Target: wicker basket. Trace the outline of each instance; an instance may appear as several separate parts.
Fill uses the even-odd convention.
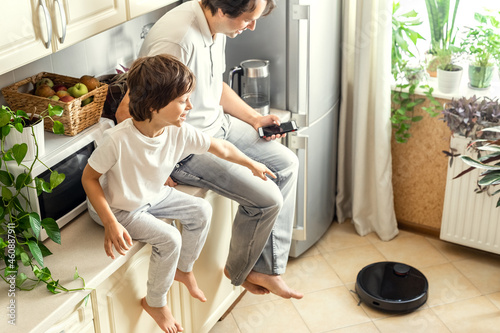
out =
[[[79,82],[79,79],[46,72],[43,72],[36,75],[32,76],[6,87],[1,90],[7,103],[12,110],[22,110],[28,113],[34,112],[39,113],[47,109],[48,104],[55,105],[59,105],[65,109],[61,117],[52,117],[60,122],[65,126],[64,135],[73,136],[90,126],[97,123],[100,119],[107,93],[108,84],[102,83],[95,89],[84,95],[66,103],[64,102],[51,100],[47,98],[34,95],[33,92],[36,82],[43,78],[48,78],[52,80],[55,85],[62,84],[69,87]],[[53,123],[48,117],[45,121],[45,129],[51,131]],[[93,101],[82,107],[81,105],[82,101],[89,97],[93,97]]]

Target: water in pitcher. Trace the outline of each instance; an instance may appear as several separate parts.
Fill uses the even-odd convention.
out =
[[[242,99],[249,105],[254,108],[262,108],[268,106],[269,106],[269,100],[268,96],[261,94],[247,94],[242,96]]]

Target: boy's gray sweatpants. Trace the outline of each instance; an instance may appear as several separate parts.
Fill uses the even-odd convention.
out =
[[[203,247],[208,233],[212,212],[212,206],[203,199],[170,188],[169,194],[160,202],[154,206],[146,205],[132,212],[112,209],[116,218],[128,231],[132,239],[152,245],[148,276],[146,302],[152,307],[162,307],[166,305],[166,295],[174,279],[176,268],[184,272],[190,272]],[[182,225],[182,234],[174,227],[159,218],[177,219]],[[89,209],[89,214],[98,224],[103,225],[94,209]]]

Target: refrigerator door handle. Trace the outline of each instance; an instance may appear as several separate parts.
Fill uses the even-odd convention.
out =
[[[291,134],[289,137],[288,147],[293,150],[304,150],[304,159],[300,161],[303,162],[301,166],[303,175],[304,197],[303,203],[297,200],[297,205],[303,205],[302,210],[303,217],[299,219],[297,215],[295,220],[297,221],[295,226],[293,230],[292,239],[300,241],[302,240],[306,240],[307,212],[307,188],[308,160],[307,156],[308,136],[304,136],[295,134]],[[303,221],[301,226],[299,225],[299,221]]]
[[[289,63],[290,68],[295,68],[295,74],[290,77],[291,85],[297,89],[295,96],[289,96],[289,108],[296,114],[295,118],[299,127],[307,127],[309,110],[310,78],[311,41],[310,6],[298,4],[300,0],[295,0],[291,7],[291,15],[293,23],[290,27],[290,32],[293,37],[290,38]]]

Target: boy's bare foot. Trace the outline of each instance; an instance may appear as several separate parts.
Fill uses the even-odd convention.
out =
[[[198,286],[193,272],[184,272],[178,269],[176,269],[176,271],[174,279],[175,280],[184,284],[187,288],[191,296],[198,299],[203,302],[206,302],[207,300],[203,292]]]
[[[251,271],[248,276],[246,280],[255,285],[263,287],[270,291],[270,292],[279,296],[287,299],[292,298],[301,299],[303,296],[303,294],[296,291],[288,287],[288,286],[285,282],[280,275],[269,275],[253,271]]]
[[[263,287],[262,286],[256,285],[252,283],[247,280],[246,280],[242,283],[242,287],[243,287],[251,293],[253,294],[260,295],[268,294],[269,292],[270,291]],[[227,278],[230,279],[230,276],[226,268],[224,268],[224,273]]]
[[[141,301],[141,304],[144,309],[155,321],[158,325],[164,332],[171,333],[182,332],[183,328],[180,323],[177,322],[171,313],[170,309],[166,306],[162,307],[150,307],[147,303],[146,299],[144,297]]]

